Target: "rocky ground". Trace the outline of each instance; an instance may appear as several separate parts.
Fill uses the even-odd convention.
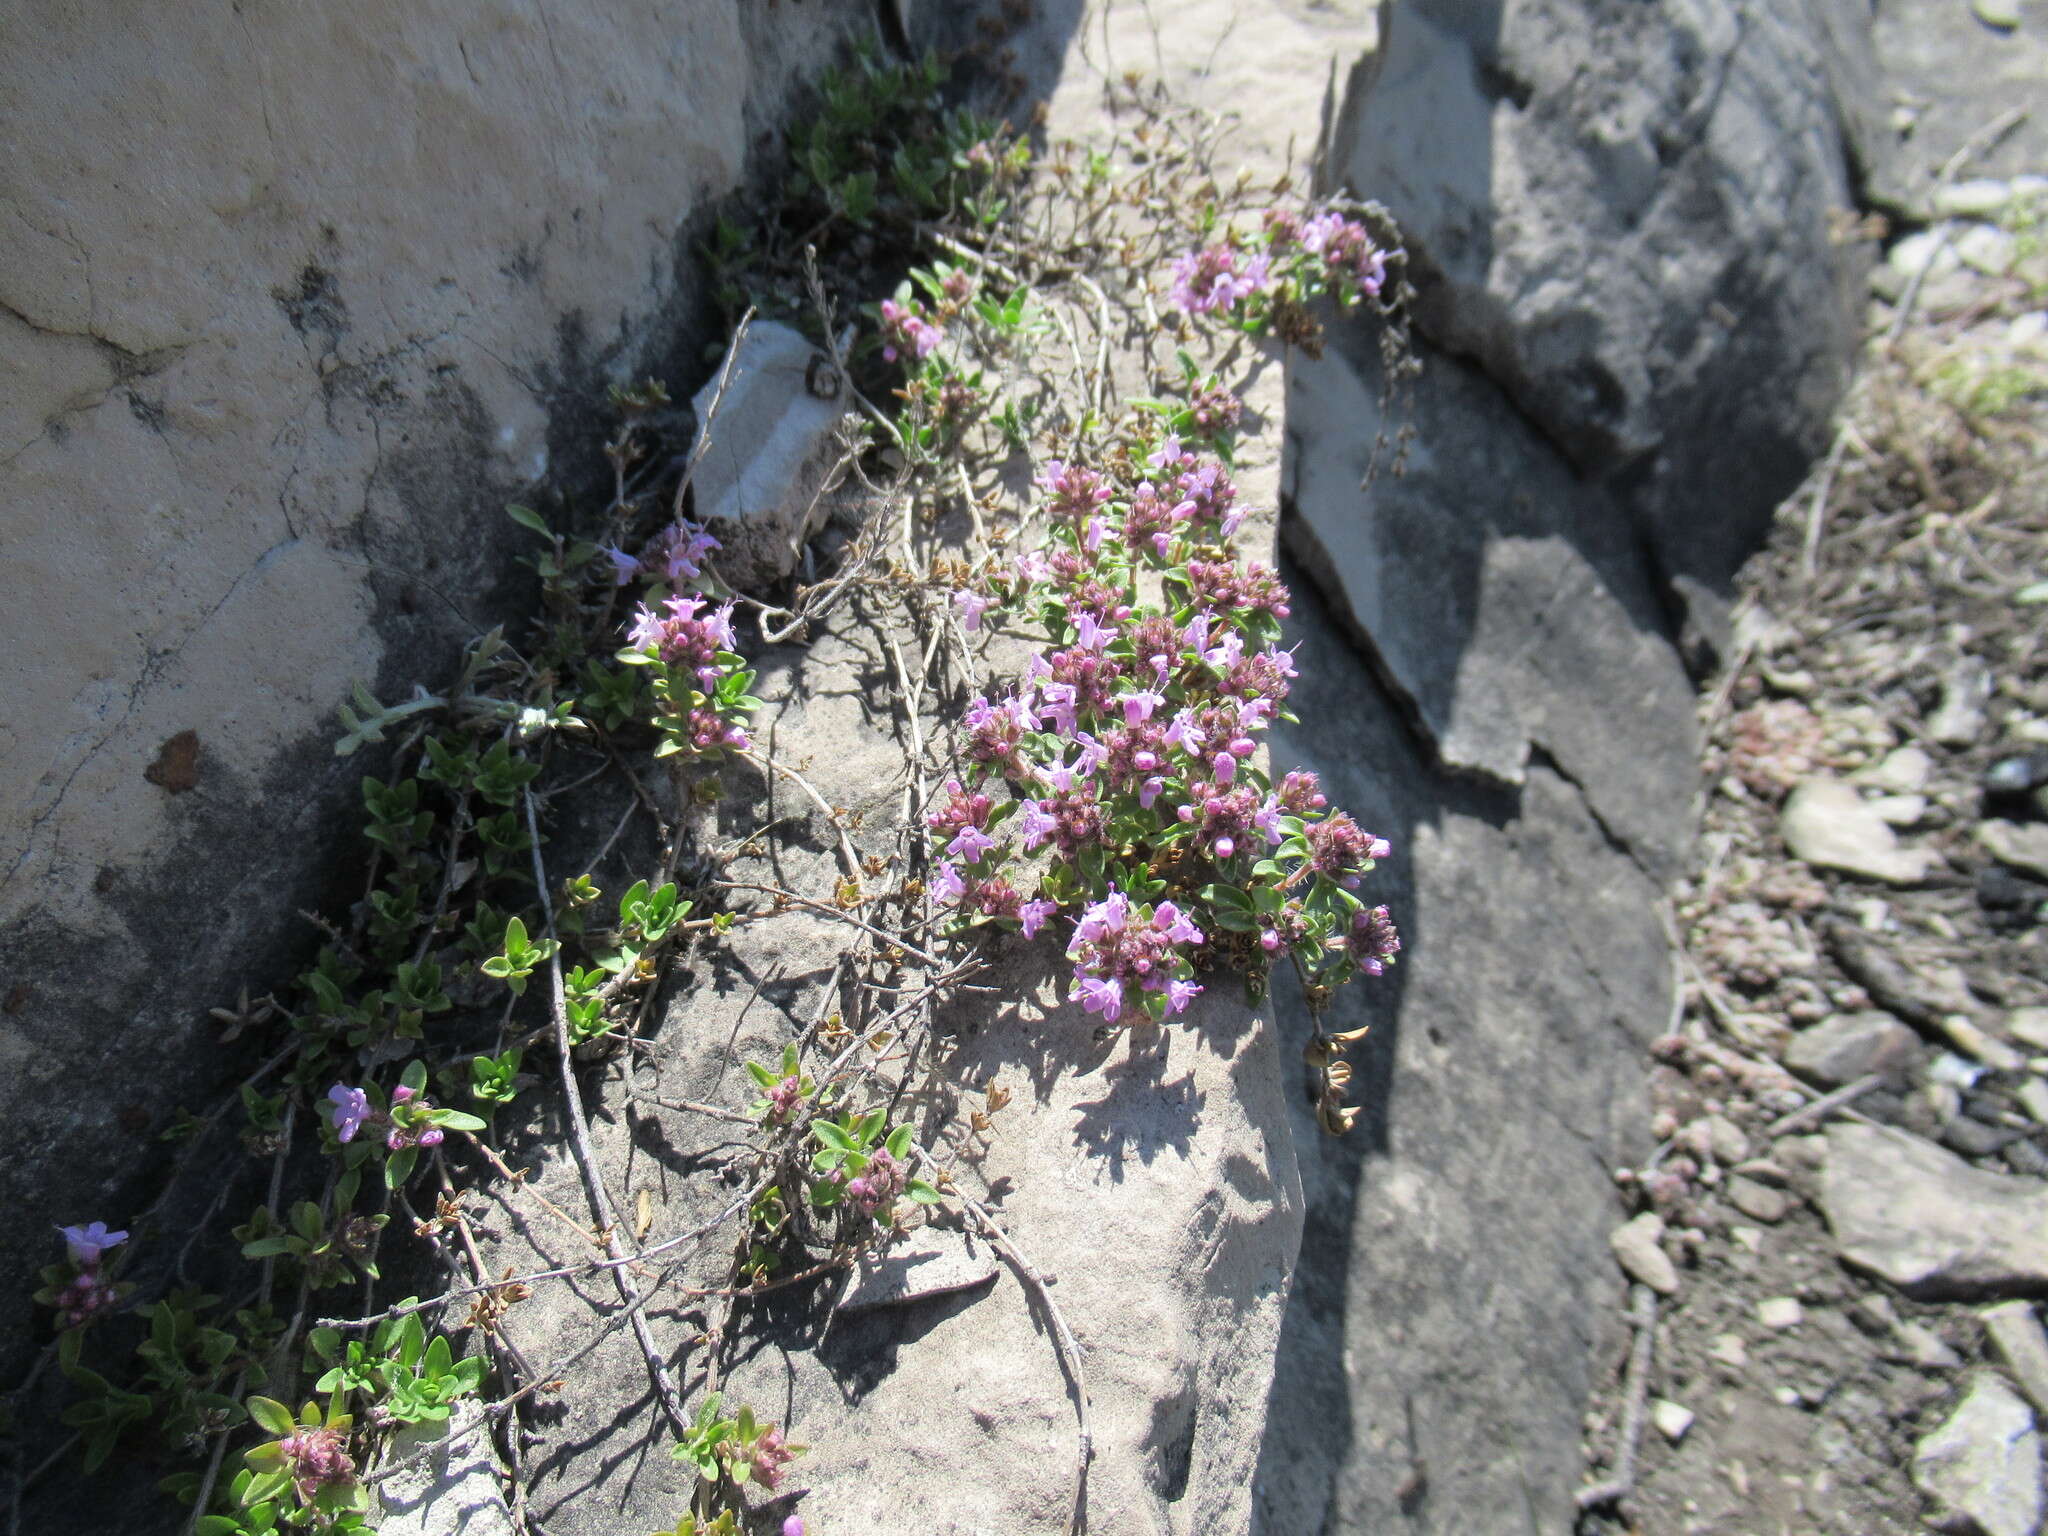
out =
[[[1911,1532],[1927,1528],[2031,1536],[2044,1522],[2040,1414],[2048,1414],[2048,1345],[2034,1301],[2048,1290],[2048,468],[2048,179],[1963,180],[1952,161],[1931,194],[1935,220],[1892,244],[1874,275],[1869,350],[1831,454],[1781,513],[1768,548],[1745,573],[1733,655],[1702,695],[1702,837],[1670,912],[1682,970],[1679,1006],[1653,1053],[1653,1155],[1613,1175],[1638,1212],[1612,1235],[1613,1254],[1632,1282],[1632,1319],[1586,1422],[1585,1531],[1650,1533]]]

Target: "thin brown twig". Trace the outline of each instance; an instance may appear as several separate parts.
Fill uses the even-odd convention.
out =
[[[699,463],[713,442],[712,429],[730,384],[743,342],[755,315],[755,309],[750,305],[736,325],[710,406],[699,425],[698,436],[673,495],[672,516],[677,521],[683,517],[685,497]]]
[[[1766,1129],[1765,1136],[1773,1140],[1821,1121],[1837,1111],[1843,1110],[1856,1099],[1880,1086],[1884,1080],[1883,1075],[1873,1073],[1860,1078],[1784,1116]]]
[[[1642,1436],[1657,1322],[1657,1300],[1654,1292],[1646,1285],[1633,1285],[1630,1321],[1635,1331],[1625,1379],[1625,1412],[1613,1477],[1578,1491],[1575,1498],[1577,1508],[1584,1511],[1612,1503],[1633,1491],[1636,1461]]]
[[[794,905],[849,924],[866,932],[889,946],[899,949],[931,966],[938,967],[945,963],[899,934],[893,934],[875,927],[842,908],[799,895],[777,886],[751,882],[719,881],[717,885],[719,889],[751,891],[769,895],[789,905]]]
[[[556,1050],[571,1148],[594,1215],[602,1231],[607,1255],[614,1260],[628,1259],[612,1203],[592,1152],[572,1052],[558,942],[549,958]],[[632,1325],[657,1401],[678,1439],[687,1435],[690,1427],[678,1394],[643,1314],[635,1309]],[[543,861],[533,797],[529,788],[522,793],[537,893],[549,939],[555,940],[555,918]],[[631,1307],[640,1297],[638,1286],[623,1262],[609,1267],[622,1302]]]

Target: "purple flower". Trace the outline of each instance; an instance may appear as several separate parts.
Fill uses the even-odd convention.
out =
[[[333,1124],[338,1142],[347,1143],[356,1135],[371,1114],[368,1098],[364,1090],[337,1083],[330,1088],[327,1095],[333,1106]]]
[[[1076,990],[1085,1011],[1101,1013],[1106,1020],[1114,1021],[1122,1011],[1122,985],[1118,979],[1089,976],[1078,977]]]
[[[796,1515],[791,1515],[786,1519],[781,1528],[781,1536],[805,1536],[805,1524],[802,1518]]]
[[[884,300],[881,305],[883,348],[884,359],[893,362],[901,357],[922,360],[940,344],[942,331],[922,316],[915,304],[908,307]]]
[[[94,1268],[104,1252],[126,1241],[129,1235],[125,1230],[110,1232],[103,1222],[95,1221],[87,1225],[56,1228],[66,1240],[71,1260],[82,1268]]]
[[[1176,943],[1199,944],[1203,941],[1203,933],[1170,901],[1159,903],[1153,915],[1153,925]]]
[[[1136,725],[1151,719],[1155,711],[1166,702],[1164,695],[1150,690],[1138,690],[1123,696],[1122,701],[1125,721],[1127,725]]]
[[[1204,990],[1200,984],[1181,979],[1174,979],[1169,982],[1167,990],[1168,996],[1168,1012],[1177,1014],[1185,1009],[1186,1005]]]
[[[1058,830],[1058,819],[1047,811],[1042,800],[1024,800],[1021,805],[1020,822],[1024,852],[1034,852]]]
[[[996,846],[996,842],[977,826],[969,825],[962,827],[948,844],[947,852],[951,856],[969,863],[977,862],[981,856]]]
[[[930,885],[933,893],[941,899],[949,903],[958,903],[966,891],[966,886],[956,866],[949,862],[941,862]]]
[[[954,594],[954,601],[960,612],[963,630],[974,633],[980,629],[982,617],[986,610],[995,605],[992,599],[968,589],[962,589]]]
[[[1059,910],[1057,903],[1042,899],[1034,899],[1024,902],[1019,913],[1022,924],[1023,936],[1027,939],[1034,938],[1046,920]]]
[[[1093,614],[1083,611],[1075,615],[1076,645],[1088,651],[1101,652],[1114,637],[1114,631],[1108,626],[1101,624]]]
[[[638,573],[640,565],[638,558],[617,547],[599,546],[600,552],[612,562],[615,574],[615,585],[623,587],[631,582]]]
[[[1175,265],[1169,301],[1189,315],[1219,311],[1228,312],[1244,299],[1262,290],[1268,282],[1270,262],[1263,254],[1246,258],[1229,246],[1215,246],[1184,254]]]

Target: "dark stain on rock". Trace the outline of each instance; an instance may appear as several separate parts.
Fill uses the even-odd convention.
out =
[[[273,289],[273,295],[294,330],[303,337],[318,337],[324,341],[323,351],[333,351],[349,327],[346,310],[332,274],[316,264],[308,263],[298,273],[295,285]]]
[[[183,794],[197,785],[200,748],[199,736],[195,730],[187,729],[174,735],[164,742],[155,761],[143,771],[145,779],[174,795]]]

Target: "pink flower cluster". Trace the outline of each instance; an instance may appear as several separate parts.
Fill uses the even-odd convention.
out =
[[[891,362],[902,360],[922,360],[937,348],[943,338],[942,330],[926,317],[915,302],[907,306],[886,299],[880,306],[884,359]]]
[[[1350,944],[1358,968],[1371,976],[1379,977],[1401,948],[1401,942],[1388,907],[1380,905],[1361,910],[1354,916]]]
[[[1228,245],[1216,245],[1183,254],[1176,263],[1169,295],[1170,303],[1189,315],[1232,311],[1243,300],[1263,290],[1269,281],[1270,261],[1264,254],[1250,254]]]
[[[708,613],[706,599],[693,593],[667,597],[659,613],[643,604],[637,608],[627,636],[634,649],[655,651],[666,665],[688,669],[707,687],[715,680],[720,670],[716,658],[719,651],[730,651],[736,641],[731,621],[734,605],[731,601]]]
[[[1143,1016],[1134,994],[1141,991],[1166,994],[1166,1015],[1178,1014],[1203,988],[1192,980],[1189,950],[1204,943],[1204,934],[1169,900],[1151,908],[1136,906],[1120,890],[1085,908],[1065,953],[1074,965],[1075,993],[1087,1011],[1101,1014],[1106,1023],[1117,1024]]]
[[[602,551],[613,565],[616,585],[623,587],[640,578],[663,582],[673,587],[702,578],[702,561],[723,545],[699,525],[686,519],[678,519],[649,542],[640,555],[634,556],[614,546],[601,546]]]
[[[67,1243],[67,1253],[77,1272],[54,1296],[60,1327],[79,1328],[116,1304],[120,1296],[115,1286],[103,1278],[100,1267],[103,1254],[128,1240],[127,1231],[109,1231],[103,1222],[96,1221],[87,1225],[57,1228]]]
[[[391,1091],[391,1111],[406,1110],[403,1114],[375,1110],[365,1090],[336,1082],[327,1093],[337,1142],[348,1143],[367,1125],[374,1131],[382,1129],[386,1150],[395,1152],[410,1147],[433,1147],[443,1142],[445,1133],[439,1126],[415,1119],[433,1107],[410,1086],[402,1084]]]
[[[1330,269],[1347,277],[1364,295],[1373,296],[1380,292],[1386,277],[1386,255],[1376,245],[1363,225],[1332,211],[1327,211],[1308,220],[1301,230],[1300,243],[1303,249],[1321,257]]]
[[[301,1426],[277,1442],[277,1447],[289,1469],[295,1491],[301,1503],[311,1505],[324,1488],[348,1482],[355,1474],[355,1465],[345,1449],[346,1432],[341,1428],[324,1426]]]
[[[1399,945],[1385,911],[1354,931],[1355,888],[1388,846],[1340,813],[1331,813],[1314,774],[1288,773],[1276,788],[1255,765],[1259,738],[1283,712],[1297,667],[1276,640],[1290,594],[1271,568],[1233,558],[1226,542],[1245,514],[1225,466],[1169,437],[1125,455],[1155,472],[1142,481],[1071,462],[1050,463],[1037,482],[1054,529],[1047,544],[958,596],[970,628],[996,607],[1043,616],[1051,631],[1011,693],[971,701],[960,746],[965,769],[926,820],[944,850],[930,889],[965,922],[1001,917],[1033,934],[1064,906],[1082,911],[1069,946],[1076,997],[1114,1025],[1181,1013],[1222,929],[1248,936],[1268,956],[1290,951],[1313,972],[1380,971]],[[1143,605],[1138,575],[1148,567],[1164,575],[1168,607]],[[1016,873],[1036,858],[1043,867],[1035,896]]]
[[[766,1091],[766,1097],[770,1106],[769,1119],[772,1124],[785,1121],[804,1097],[801,1077],[793,1074],[784,1077]]]
[[[789,1447],[779,1429],[771,1426],[758,1436],[749,1453],[749,1466],[752,1479],[764,1489],[772,1491],[779,1485],[784,1475],[784,1465],[796,1455],[795,1449]],[[786,1533],[791,1522],[795,1523],[798,1536],[802,1533],[802,1522],[793,1516],[783,1525]]]
[[[858,1174],[850,1175],[842,1168],[837,1175],[844,1198],[866,1215],[872,1216],[888,1207],[903,1191],[907,1182],[907,1169],[883,1147],[869,1154],[866,1167]]]

